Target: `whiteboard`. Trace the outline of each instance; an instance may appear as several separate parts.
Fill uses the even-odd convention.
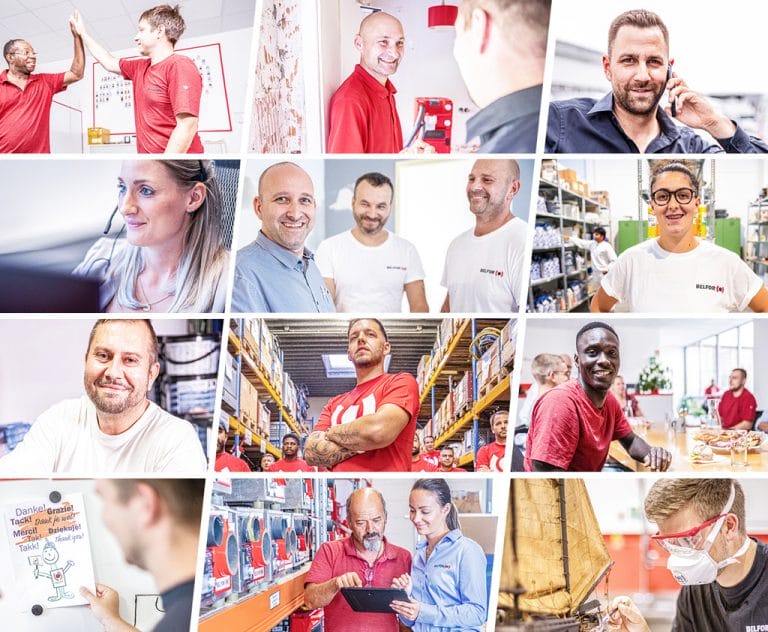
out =
[[[220,43],[210,44],[178,49],[174,52],[187,56],[194,62],[200,72],[203,82],[200,110],[198,132],[225,132],[232,131],[232,124]],[[94,62],[92,75],[93,123],[92,127],[108,128],[113,136],[135,135],[135,127],[132,82],[118,74],[110,73],[99,62]],[[127,59],[136,59],[140,57],[136,56]]]
[[[15,480],[11,481],[0,481],[0,500],[3,504],[32,499],[38,496],[45,498],[54,490],[63,494],[80,493],[84,495],[86,517],[90,536],[95,578],[97,582],[110,585],[120,593],[120,615],[131,624],[134,620],[135,595],[156,593],[156,588],[150,575],[126,563],[123,558],[119,544],[101,520],[101,502],[93,488],[93,481],[85,480],[54,481],[42,480]],[[76,606],[52,609],[47,607],[39,617],[19,610],[19,604],[24,598],[16,593],[16,586],[12,585],[12,573],[5,572],[0,575],[0,588],[4,596],[0,599],[0,618],[2,629],[17,632],[60,632],[68,630],[78,630],[84,632],[99,632],[101,628],[87,606]],[[148,630],[163,615],[159,612],[149,612],[142,605],[140,615]],[[9,547],[3,543],[0,547],[0,569],[9,569]]]

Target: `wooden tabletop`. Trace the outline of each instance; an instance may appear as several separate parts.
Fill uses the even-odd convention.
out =
[[[636,427],[635,432],[652,446],[664,447],[672,453],[672,462],[668,471],[723,472],[743,472],[768,471],[768,451],[758,450],[750,450],[748,454],[748,466],[732,468],[730,462],[730,453],[724,450],[715,452],[714,461],[710,463],[691,463],[687,457],[694,442],[693,437],[700,428],[686,428],[685,433],[664,429],[664,424],[653,422],[649,428]],[[617,441],[613,441],[608,455],[633,471],[648,473],[649,469],[631,458]]]

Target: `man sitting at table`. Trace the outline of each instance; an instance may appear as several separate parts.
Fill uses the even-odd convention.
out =
[[[718,411],[723,429],[735,429],[752,430],[755,421],[757,405],[755,397],[745,386],[747,374],[743,368],[734,368],[729,375],[729,388],[723,395],[718,407]]]
[[[610,325],[602,322],[590,322],[580,329],[576,336],[576,352],[574,362],[578,372],[577,378],[555,387],[540,397],[534,406],[526,448],[525,471],[600,471],[605,463],[612,440],[618,440],[632,458],[655,471],[667,471],[671,461],[671,454],[664,448],[651,446],[633,432],[616,399],[609,391],[620,366],[620,348],[618,334]]]

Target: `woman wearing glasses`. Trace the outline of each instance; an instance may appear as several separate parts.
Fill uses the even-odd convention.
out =
[[[760,278],[733,252],[696,237],[694,220],[700,203],[698,180],[692,171],[682,163],[663,164],[651,177],[651,204],[661,236],[641,243],[623,252],[616,263],[604,278],[590,306],[592,312],[608,312],[620,302],[631,312],[737,312],[750,308],[756,312],[768,311],[768,291]]]
[[[444,479],[420,479],[413,485],[409,498],[410,518],[422,540],[417,544],[410,575],[406,573],[393,580],[393,587],[405,589],[411,597],[410,601],[393,601],[390,605],[400,616],[401,620],[415,632],[438,630],[442,632],[468,632],[484,630],[487,614],[486,557],[480,545],[463,535],[460,528],[457,511],[451,500],[450,488]]]
[[[108,312],[224,312],[228,253],[222,244],[222,199],[210,160],[137,160],[124,162],[118,180],[118,204],[115,210],[120,212],[125,223],[117,237],[98,239],[72,274],[98,278],[101,282],[101,310]]]

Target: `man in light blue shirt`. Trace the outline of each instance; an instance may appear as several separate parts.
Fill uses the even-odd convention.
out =
[[[304,246],[306,240],[314,225],[316,205],[312,180],[302,168],[292,162],[281,162],[267,168],[259,178],[258,193],[253,202],[255,213],[263,224],[256,240],[237,252],[231,312],[251,313],[280,312],[290,313],[335,311],[333,300],[315,263],[313,253]]]

